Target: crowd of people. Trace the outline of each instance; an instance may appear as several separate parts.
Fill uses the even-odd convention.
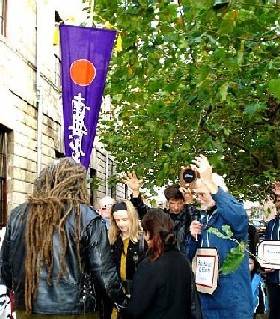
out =
[[[126,175],[125,182],[132,191],[130,200],[116,200],[107,196],[101,199],[96,209],[89,205],[86,181],[86,169],[69,158],[64,158],[44,169],[34,183],[33,191],[26,202],[11,211],[2,245],[0,259],[0,284],[7,289],[6,297],[13,291],[17,319],[40,318],[66,319],[71,318],[134,319],[252,319],[258,313],[263,313],[268,309],[270,319],[280,319],[280,307],[277,301],[280,294],[279,270],[260,267],[257,257],[258,238],[255,230],[249,227],[248,217],[242,203],[231,195],[220,177],[213,172],[206,156],[200,155],[194,159],[190,169],[197,175],[189,183],[167,186],[164,193],[167,201],[167,208],[150,208],[143,202],[140,192],[142,182],[134,172]],[[280,232],[279,213],[268,223],[265,240],[279,241]],[[275,205],[280,212],[280,185],[276,183],[274,187]],[[231,254],[243,244],[245,248],[237,262]],[[232,269],[225,269],[233,260],[235,265]]]

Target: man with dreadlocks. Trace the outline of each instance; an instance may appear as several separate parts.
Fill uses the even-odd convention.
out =
[[[125,297],[112,260],[105,226],[102,222],[101,217],[87,205],[86,169],[69,158],[64,158],[55,164],[43,169],[39,177],[35,180],[32,194],[24,204],[18,206],[11,212],[0,256],[0,279],[9,289],[14,290],[17,313],[17,319],[32,317],[32,314],[43,314],[39,318],[44,318],[44,314],[54,314],[65,319],[69,315],[76,315],[75,319],[81,314],[84,319],[86,313],[91,313],[91,318],[95,318],[92,314],[95,310],[95,291],[90,279],[94,278],[95,284],[104,289],[113,301],[120,305],[125,302]]]

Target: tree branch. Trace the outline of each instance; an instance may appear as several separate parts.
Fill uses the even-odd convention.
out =
[[[238,142],[228,139],[227,140],[225,136],[224,135],[225,139],[225,143],[229,145],[235,146],[239,148],[244,150],[246,152],[250,153],[253,159],[254,159],[258,166],[259,167],[263,169],[267,167],[262,163],[260,158],[255,154],[250,151],[250,150],[245,148],[244,145]],[[209,134],[211,136],[215,138],[215,139],[219,138],[218,134],[215,133],[211,131],[206,127],[204,125],[205,121],[204,120],[203,126],[200,126],[202,130]]]

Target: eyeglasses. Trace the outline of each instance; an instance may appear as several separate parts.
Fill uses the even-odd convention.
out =
[[[111,209],[112,205],[113,204],[110,204],[106,205],[100,208],[100,210],[102,210]]]

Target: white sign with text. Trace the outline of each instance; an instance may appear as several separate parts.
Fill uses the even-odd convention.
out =
[[[280,241],[264,241],[259,244],[258,249],[258,260],[261,266],[261,267],[273,269],[280,269]]]
[[[215,290],[217,286],[218,274],[218,256],[216,248],[199,248],[193,261],[192,265],[193,271],[195,274],[195,280],[198,291],[202,293],[207,293],[212,294]]]

